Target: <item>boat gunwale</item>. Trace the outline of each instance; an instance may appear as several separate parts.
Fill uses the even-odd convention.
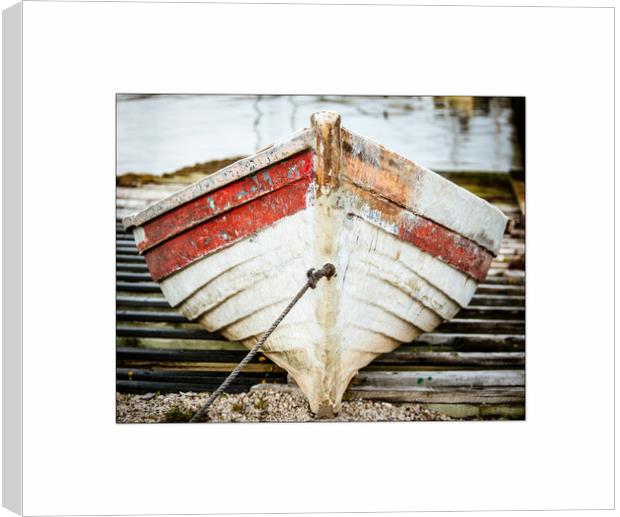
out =
[[[278,141],[250,156],[243,158],[168,196],[140,211],[123,218],[122,223],[125,229],[138,227],[178,207],[217,189],[234,182],[303,151],[314,147],[314,133],[312,129],[304,128],[283,139]]]
[[[488,250],[495,257],[509,218],[500,209],[479,196],[444,177],[440,174],[396,152],[377,141],[355,132],[345,127],[341,127],[342,141],[350,144],[352,140],[357,140],[365,146],[376,146],[383,153],[401,160],[410,169],[411,182],[419,181],[420,176],[426,176],[441,184],[443,188],[456,195],[461,195],[477,203],[476,210],[486,211],[486,216],[495,219],[503,231],[487,242],[473,235],[469,235],[461,229],[454,228],[452,225],[438,220],[419,207],[411,206],[405,203],[400,202],[391,195],[361,181],[354,175],[347,173],[347,167],[342,167],[343,179],[356,187],[365,191],[376,197],[382,198],[396,205],[413,214],[433,222],[463,237]],[[355,157],[355,152],[348,151],[342,153]],[[492,245],[493,240],[498,242],[497,246]]]
[[[297,131],[289,136],[248,157],[239,160],[174,193],[138,212],[125,217],[122,222],[125,229],[132,228],[136,229],[160,216],[209,193],[248,176],[309,149],[316,152],[316,129],[306,128]],[[347,174],[345,166],[341,173],[344,179],[375,196],[381,197],[416,215],[440,225],[490,251],[492,255],[497,255],[497,250],[493,243],[500,240],[509,217],[490,203],[431,170],[399,154],[380,143],[341,126],[340,130],[343,140],[357,140],[365,146],[372,146],[402,161],[410,170],[412,183],[419,181],[420,175],[432,178],[450,193],[473,200],[476,210],[481,210],[484,215],[483,220],[492,219],[496,228],[501,227],[501,234],[490,237],[488,241],[472,234],[477,229],[473,226],[468,232],[437,220],[418,207],[400,203],[384,192],[379,191],[370,185],[364,185],[353,176]]]

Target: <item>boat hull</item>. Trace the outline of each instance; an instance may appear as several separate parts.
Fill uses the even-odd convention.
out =
[[[339,127],[339,120],[330,115],[314,120],[313,130],[296,139],[288,149],[276,145],[279,161],[257,157],[258,168],[228,182],[167,209],[156,208],[157,215],[145,221],[132,220],[138,248],[145,254],[149,270],[172,306],[207,329],[252,348],[306,281],[306,270],[330,262],[336,266],[336,276],[308,291],[265,343],[263,353],[293,376],[317,416],[331,416],[339,411],[344,391],[357,372],[380,354],[389,352],[453,317],[472,298],[478,282],[485,277],[505,224],[505,217],[476,198],[432,177],[430,171],[398,162],[398,156]],[[429,194],[415,189],[423,187],[433,192],[438,203],[429,203]],[[437,191],[438,186],[445,185],[445,192]]]

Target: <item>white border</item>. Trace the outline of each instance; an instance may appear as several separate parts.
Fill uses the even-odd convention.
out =
[[[27,2],[24,6],[24,244],[24,452],[24,514],[74,514],[416,510],[609,508],[613,506],[613,331],[612,250],[613,166],[612,11],[605,9],[504,9],[425,7],[77,3]],[[481,94],[527,95],[528,181],[528,405],[527,422],[482,423],[165,426],[119,426],[114,423],[113,371],[114,359],[114,93],[131,91],[237,93]]]

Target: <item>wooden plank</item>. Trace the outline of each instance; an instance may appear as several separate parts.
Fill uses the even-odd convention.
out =
[[[416,386],[402,389],[389,389],[373,387],[352,386],[346,392],[342,400],[379,400],[391,402],[396,402],[428,404],[473,404],[479,407],[490,407],[491,404],[500,405],[523,406],[525,398],[525,389],[521,387],[503,387],[481,388],[451,387],[432,387]],[[273,390],[290,393],[301,393],[297,386],[289,384],[261,383],[251,387],[251,391]]]
[[[412,342],[412,345],[423,345],[437,347],[446,346],[465,345],[469,347],[483,347],[496,346],[500,344],[509,345],[516,345],[523,346],[525,342],[525,336],[521,334],[453,334],[427,333],[421,335],[418,339]]]
[[[459,404],[437,403],[426,403],[421,405],[429,409],[446,415],[455,418],[496,418],[518,420],[525,418],[525,406],[523,403],[515,404]]]
[[[422,365],[461,366],[483,367],[520,366],[525,366],[525,356],[524,352],[466,352],[444,351],[429,350],[425,351],[403,351],[398,350],[375,358],[371,364],[383,367],[388,370],[387,366],[393,367],[396,364],[402,364],[414,366]]]
[[[525,296],[517,295],[489,295],[475,294],[470,303],[471,305],[480,306],[518,306],[525,307]]]
[[[437,371],[431,373],[427,371],[385,372],[361,372],[353,378],[351,386],[369,386],[387,388],[398,388],[416,386],[437,387],[452,387],[456,386],[477,387],[508,386],[525,386],[525,372],[521,370],[461,370],[457,371]]]
[[[124,310],[116,310],[116,317],[117,321],[155,322],[184,323],[188,322],[187,318],[173,310],[167,311],[146,311]]]
[[[224,376],[220,379],[215,379],[211,382],[207,383],[193,383],[175,382],[153,381],[127,380],[116,380],[116,391],[122,393],[137,393],[135,394],[154,392],[167,393],[190,392],[212,392],[224,381]],[[254,380],[244,382],[240,381],[227,386],[225,393],[241,393],[249,390],[253,384]]]
[[[517,285],[522,286],[525,282],[524,276],[510,276],[501,275],[497,276],[488,276],[484,281],[485,284],[494,285]]]
[[[129,296],[117,295],[116,300],[117,306],[127,306],[147,308],[168,308],[170,307],[168,303],[164,297],[151,297]]]
[[[507,219],[502,212],[492,205],[429,170],[410,161],[389,150],[383,146],[343,128],[341,132],[342,148],[342,176],[362,189],[375,193],[415,214],[422,216],[472,240],[491,251],[495,251],[498,247],[505,228]],[[462,215],[470,214],[469,218]]]
[[[441,333],[482,333],[486,332],[493,333],[525,333],[525,322],[521,320],[508,319],[504,320],[496,319],[467,319],[456,318],[443,323],[436,328],[434,332]]]
[[[136,247],[132,245],[133,246],[123,246],[117,245],[116,248],[116,252],[117,254],[128,255],[138,255],[138,252]]]
[[[148,327],[128,326],[117,325],[117,337],[154,337],[184,339],[200,339],[213,340],[219,338],[226,339],[215,333],[212,333],[198,327],[196,329],[178,328]]]
[[[133,272],[119,271],[117,270],[116,276],[117,280],[121,281],[134,282],[151,282],[151,275],[147,272],[148,273],[138,272]]]
[[[316,113],[311,116],[311,123],[314,131],[315,139],[314,145],[316,152],[317,163],[316,172],[316,178],[319,189],[317,194],[320,195],[328,194],[330,190],[337,187],[339,183],[339,175],[341,160],[341,118],[337,113],[328,111]]]
[[[175,351],[184,350],[242,350],[247,352],[247,350],[241,343],[234,341],[228,341],[221,337],[213,339],[186,339],[164,338],[158,338],[139,336],[116,336],[116,347],[129,347],[138,349],[146,349],[169,350]]]
[[[135,263],[146,264],[144,257],[141,256],[136,254],[135,255],[129,254],[119,254],[117,251],[116,260],[118,262]]]
[[[161,293],[161,290],[158,284],[151,282],[132,282],[116,281],[116,288],[117,292],[128,291],[132,292],[153,293]]]
[[[398,389],[394,388],[389,389],[369,386],[353,386],[345,394],[344,400],[362,399],[367,400],[381,400],[391,402],[429,403],[447,403],[454,404],[458,403],[479,404],[502,404],[523,403],[525,399],[525,389],[521,387],[466,388],[462,387],[436,387],[436,388],[416,386]]]
[[[251,175],[229,184],[177,207],[151,221],[146,222],[139,233],[141,237],[137,245],[138,250],[143,252],[171,237],[189,229],[212,218],[304,178],[312,177],[313,170],[312,166],[313,154],[312,150],[306,150],[283,161],[265,168]]]
[[[192,375],[197,374],[230,373],[238,364],[238,362],[222,362],[170,361],[134,360],[117,360],[117,370],[120,368],[133,371],[136,370],[146,370],[150,372],[186,372]],[[263,376],[266,373],[278,373],[282,374],[282,378],[286,377],[286,372],[272,362],[258,362],[246,364],[242,372],[246,375],[254,374]]]
[[[473,306],[471,305],[458,311],[458,317],[463,318],[482,319],[486,320],[491,319],[510,319],[523,320],[525,317],[525,308],[516,306],[515,307],[507,306],[496,307],[490,306]]]
[[[352,194],[345,205],[346,211],[385,231],[433,256],[480,281],[485,279],[493,258],[492,253],[476,242],[463,236],[458,233],[422,216],[417,215],[389,201],[347,182],[347,187]]]
[[[132,263],[116,262],[116,270],[126,272],[137,272],[141,273],[148,272],[148,269],[145,263],[144,264],[140,263]]]
[[[210,175],[151,206],[139,213],[123,219],[123,225],[127,227],[138,226],[198,197],[251,174],[272,164],[280,161],[311,147],[314,137],[313,131],[305,129],[294,134],[285,140],[274,144],[250,157],[239,160],[215,173]]]
[[[523,366],[525,357],[524,352],[449,352],[425,350],[423,351],[397,351],[379,356],[367,367],[362,370],[390,369],[395,371],[400,367],[406,367],[412,369],[423,365],[450,367],[456,366],[460,367],[473,366],[487,367],[492,366]],[[136,347],[126,347],[118,346],[116,355],[118,364],[145,365],[149,364],[154,366],[159,365],[169,367],[173,364],[191,368],[194,363],[199,363],[203,365],[211,365],[215,363],[226,363],[233,366],[241,361],[248,352],[245,348],[230,350],[213,349],[205,350],[191,350],[147,349]],[[274,364],[266,357],[259,353],[251,362],[267,365]]]
[[[520,296],[525,296],[525,287],[518,285],[501,285],[483,284],[479,284],[475,294],[499,295]]]
[[[212,383],[218,380],[223,380],[227,377],[229,372],[225,370],[217,371],[197,371],[175,370],[153,370],[121,367],[116,369],[116,373],[117,379],[138,380],[167,381],[185,382],[206,383]],[[253,379],[259,382],[263,379],[272,378],[282,380],[286,376],[280,372],[250,372],[242,371],[237,375],[240,381]]]
[[[308,199],[307,195],[311,179],[303,178],[298,181],[217,216],[210,220],[208,224],[197,226],[164,242],[158,246],[147,251],[145,257],[153,279],[159,281],[203,257],[230,245],[285,217],[300,211],[306,207]]]
[[[173,350],[175,349],[155,349],[135,347],[129,347],[117,346],[116,351],[116,355],[117,361],[151,361],[159,363],[172,362],[221,362],[238,363],[247,354],[248,350],[241,345],[232,349],[215,347],[197,350],[189,349]],[[264,363],[273,364],[267,357],[259,353],[251,359],[251,363]],[[211,341],[214,345],[223,343]]]
[[[236,342],[227,341],[219,335],[200,330],[174,329],[167,328],[129,327],[118,325],[117,330],[117,342],[127,346],[176,349],[180,348],[207,349],[213,348],[214,342],[219,347],[233,347],[237,349],[243,349],[242,345]],[[525,346],[525,336],[509,334],[445,334],[432,333],[424,334],[410,344],[401,345],[397,351],[424,351],[428,348],[439,351],[523,351]]]

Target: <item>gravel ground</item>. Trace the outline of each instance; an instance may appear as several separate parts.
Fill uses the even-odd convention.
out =
[[[315,420],[305,399],[300,392],[265,389],[246,393],[222,395],[210,409],[210,420],[216,422],[306,422]],[[207,399],[209,393],[188,393],[134,395],[117,393],[117,423],[128,423],[185,422],[195,413]],[[451,418],[415,404],[355,400],[342,403],[341,413],[331,421],[407,421],[452,420]]]

